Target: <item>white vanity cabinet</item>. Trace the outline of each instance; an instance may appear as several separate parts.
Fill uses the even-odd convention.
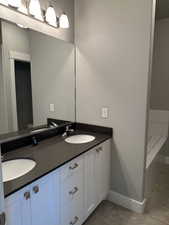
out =
[[[80,225],[83,223],[84,215],[83,217],[84,211],[84,155],[81,156],[73,160],[61,168],[60,175],[61,181],[60,186],[61,184],[61,200],[60,204],[61,212],[61,225]]]
[[[50,174],[46,176],[37,181],[30,185],[31,195],[31,212],[32,224],[30,225],[59,225],[59,217],[58,204],[59,194],[56,190],[54,184],[54,177]],[[57,179],[57,175],[55,175],[55,179]],[[59,184],[60,183],[56,184],[59,185]]]
[[[98,205],[103,200],[107,197],[108,192],[110,189],[110,175],[111,167],[110,169],[111,163],[111,141],[109,140],[96,147],[90,151],[86,153],[84,158],[85,162],[85,189],[84,198],[85,216],[84,214],[85,219],[91,214]]]
[[[29,187],[27,187],[11,195],[7,198],[5,200],[5,205],[6,221],[6,225],[29,225],[31,224],[30,207],[30,194]]]
[[[106,141],[106,142],[99,146],[95,149],[96,154],[95,163],[95,181],[96,199],[97,205],[103,200],[107,197],[108,192],[110,189],[110,180],[111,162],[111,150],[110,152],[111,147],[111,143],[110,141]]]
[[[111,140],[108,140],[103,143],[78,157],[67,163],[58,169],[34,182],[21,190],[11,195],[5,199],[6,208],[7,224],[5,225],[81,225],[88,217],[98,205],[101,201],[105,199],[110,188],[110,172],[111,150]]]
[[[7,224],[5,225],[47,225],[45,224],[54,225],[59,225],[59,208],[57,204],[59,197],[59,193],[57,193],[57,189],[54,189],[55,186],[54,183],[57,179],[57,174],[52,173],[38,180],[20,191],[17,192],[5,199],[6,210]],[[58,183],[56,187],[60,185]]]

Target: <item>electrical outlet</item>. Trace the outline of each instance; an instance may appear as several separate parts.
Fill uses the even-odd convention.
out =
[[[54,104],[50,104],[49,108],[50,112],[54,112],[55,110]]]
[[[105,119],[109,118],[108,117],[108,108],[107,107],[103,107],[101,110],[101,117]]]

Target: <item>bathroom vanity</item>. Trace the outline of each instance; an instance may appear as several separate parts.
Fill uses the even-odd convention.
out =
[[[4,195],[2,199],[5,203],[1,210],[6,217],[6,225],[81,225],[107,195],[110,188],[111,147],[112,129],[108,128],[85,124],[81,124],[76,121],[76,97],[75,54],[75,45],[53,37],[40,32],[30,27],[22,29],[16,21],[9,21],[3,20],[0,22],[1,30],[1,52],[0,63],[2,70],[0,73],[1,94],[0,109],[0,147],[2,159],[2,170],[3,174],[0,173],[0,186],[4,186]],[[73,132],[65,127],[69,125],[72,125]],[[1,173],[1,161],[0,163],[0,171]]]
[[[106,197],[110,188],[110,171],[111,149],[111,128],[107,128],[106,132],[95,131],[90,131],[77,129],[73,134],[89,135],[96,138],[88,143],[78,144],[67,143],[61,134],[44,140],[35,146],[30,145],[7,152],[4,157],[5,160],[10,160],[20,158],[32,159],[36,162],[36,166],[28,173],[16,179],[11,180],[4,183],[5,201],[5,206],[7,225],[74,225],[74,224],[78,225],[82,224],[99,204],[102,200],[106,199]]]

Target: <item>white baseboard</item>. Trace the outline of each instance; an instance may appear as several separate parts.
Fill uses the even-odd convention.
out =
[[[135,212],[140,213],[144,213],[146,203],[146,199],[145,198],[143,202],[140,202],[125,196],[113,191],[109,191],[108,198],[108,200],[118,205],[123,206],[123,207]]]
[[[169,164],[169,156],[159,155],[157,158],[158,161],[165,164]]]

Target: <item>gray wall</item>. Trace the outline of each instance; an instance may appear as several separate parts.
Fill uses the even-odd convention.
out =
[[[165,18],[167,19],[163,19],[156,21],[155,32],[154,48],[153,63],[152,75],[151,90],[151,109],[164,110],[169,110],[169,18]],[[160,154],[167,156],[169,155],[169,138],[167,141],[160,152]]]
[[[75,121],[75,89],[74,60],[74,45],[36,32],[31,31],[30,34],[31,65],[32,79],[33,108],[34,125],[40,125],[46,123],[46,118],[49,117],[66,120]],[[55,104],[55,112],[49,112],[49,103]]]
[[[169,17],[168,19],[164,19],[156,21],[155,32],[154,48],[153,65],[152,75],[151,94],[151,109],[169,110]]]
[[[143,200],[144,173],[145,143],[146,121],[148,82],[149,55],[152,11],[152,6],[153,0],[104,0],[76,0],[75,4],[76,8],[76,33],[77,55],[77,121],[81,122],[113,127],[114,131],[114,142],[112,150],[112,190],[128,197],[141,201]],[[101,119],[101,107],[108,106],[110,110],[108,119]]]

